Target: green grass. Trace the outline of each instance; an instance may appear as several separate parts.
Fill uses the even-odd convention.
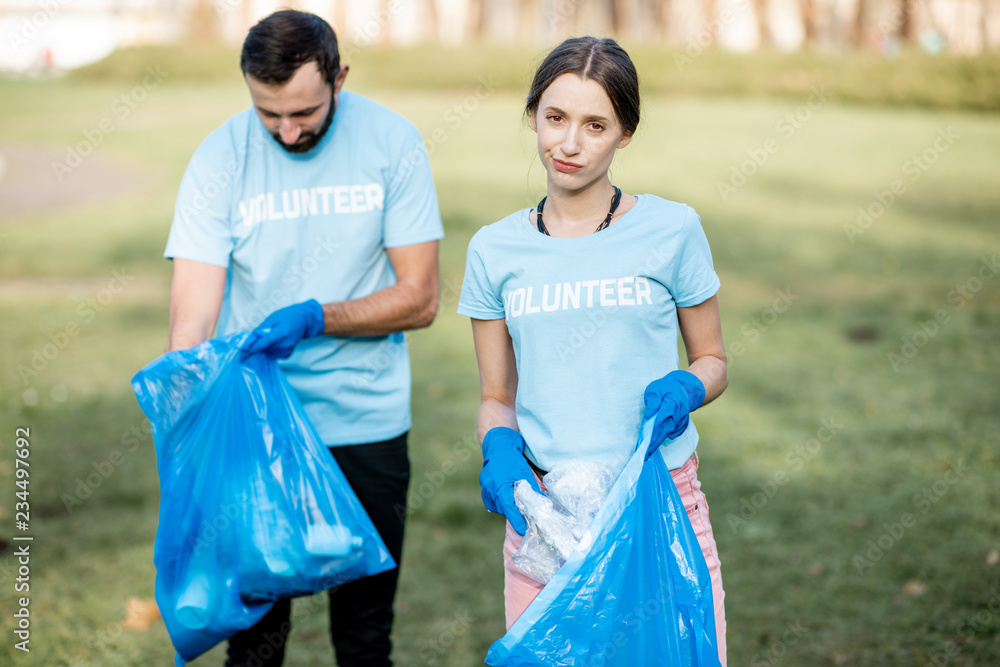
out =
[[[869,51],[840,54],[760,52],[748,56],[684,44],[673,50],[625,42],[621,43],[635,59],[644,93],[676,97],[709,96],[779,97],[803,100],[822,86],[839,101],[867,105],[1000,111],[1000,55],[986,53],[971,57],[948,54],[931,55],[912,49],[891,60]],[[343,60],[354,67],[353,78],[368,84],[409,90],[473,88],[481,77],[491,77],[525,96],[532,74],[548,50],[543,45],[494,45],[458,50],[430,43],[404,48],[357,47],[346,43],[342,49]],[[74,80],[140,80],[152,64],[178,78],[209,81],[238,81],[239,47],[189,44],[181,46],[147,47],[122,50],[104,60],[71,73]]]
[[[998,248],[1000,125],[994,115],[939,109],[866,108],[831,99],[787,138],[775,126],[805,98],[680,97],[655,90],[646,96],[642,130],[613,166],[614,182],[629,192],[648,192],[692,204],[700,212],[723,284],[720,300],[732,374],[726,394],[695,417],[702,435],[700,476],[708,496],[727,583],[730,665],[923,665],[948,651],[948,665],[1000,664],[1000,566],[986,560],[1000,545],[997,437],[1000,351],[1000,276],[993,275],[965,300],[949,293],[970,281]],[[163,350],[170,265],[161,258],[179,178],[192,151],[209,131],[248,102],[239,79],[178,78],[164,82],[105,138],[94,157],[121,161],[148,175],[150,185],[135,195],[17,220],[0,227],[0,359],[0,520],[3,629],[0,663],[53,665],[166,665],[173,653],[162,623],[145,632],[121,630],[126,598],[153,596],[152,548],[157,523],[158,489],[152,441],[131,438],[144,422],[127,383],[133,373]],[[426,499],[415,496],[407,534],[395,637],[397,665],[479,665],[490,643],[503,634],[501,520],[482,510],[477,481],[479,454],[468,447],[478,403],[478,380],[468,321],[455,313],[467,241],[478,228],[539,199],[544,184],[530,132],[519,115],[524,81],[512,75],[456,128],[444,114],[475,93],[478,55],[464,59],[468,83],[452,82],[438,90],[392,86],[370,74],[383,53],[358,53],[351,81],[355,88],[408,115],[427,137],[442,128],[431,154],[447,235],[442,244],[443,303],[433,327],[410,335],[414,378],[413,491],[451,471]],[[119,77],[0,82],[0,139],[64,149],[110,114],[111,103],[139,81],[127,73]],[[32,657],[12,648],[13,433],[16,426],[32,427]],[[288,665],[331,664],[323,599],[298,600]],[[852,244],[844,228],[898,178],[907,191]],[[780,148],[724,202],[717,186],[770,137]],[[932,146],[936,132],[950,126],[960,137],[915,181],[904,171],[907,160]],[[26,383],[18,370],[71,322],[80,330]],[[948,321],[895,372],[888,361],[940,310]],[[135,279],[90,320],[83,305],[123,267]],[[120,464],[78,504],[65,504],[112,455]],[[770,312],[779,290],[791,292],[794,302],[783,313]],[[795,643],[781,644],[788,622],[807,630]],[[858,572],[857,564],[879,540],[888,545]],[[530,68],[525,54],[505,65],[512,73]],[[907,512],[915,519],[897,539],[893,527]],[[817,440],[824,418],[837,424],[831,438]],[[221,648],[193,664],[221,665]],[[475,620],[453,636],[456,614]]]

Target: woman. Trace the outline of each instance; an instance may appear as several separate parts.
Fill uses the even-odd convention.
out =
[[[653,196],[624,194],[610,182],[608,171],[617,150],[628,146],[639,122],[638,78],[629,56],[613,40],[585,37],[565,41],[547,56],[536,73],[525,108],[531,127],[538,135],[538,153],[547,175],[547,195],[535,209],[522,210],[480,230],[471,241],[458,312],[471,318],[483,393],[476,426],[483,445],[482,496],[487,509],[508,517],[504,547],[506,620],[508,629],[544,586],[515,571],[510,556],[519,547],[526,525],[513,500],[513,484],[521,478],[534,482],[559,461],[573,459],[605,462],[619,470],[633,451],[642,418],[655,419],[653,443],[647,455],[663,456],[684,502],[711,572],[721,661],[725,664],[725,627],[720,566],[705,499],[696,476],[698,435],[687,414],[722,394],[728,381],[716,292],[720,286],[698,215],[689,207]],[[678,370],[677,331],[683,336],[689,364],[688,371]]]

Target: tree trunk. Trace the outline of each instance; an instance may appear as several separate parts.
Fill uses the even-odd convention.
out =
[[[912,0],[899,0],[899,11],[900,21],[899,36],[906,41],[912,42],[916,36],[917,27],[915,18],[910,11],[910,4]]]
[[[212,0],[197,0],[188,15],[188,36],[191,41],[198,44],[213,43],[218,41],[217,25],[216,20],[217,16]]]
[[[486,21],[485,0],[468,0],[468,27],[469,33],[475,42],[482,42],[485,33]]]
[[[856,0],[854,20],[852,28],[852,44],[857,49],[862,48],[865,44],[865,39],[867,12],[867,0]]]
[[[437,7],[437,0],[425,0],[424,5],[425,22],[424,27],[425,28],[423,38],[438,43],[441,39],[439,17]]]
[[[817,0],[802,0],[802,13],[805,38],[805,44],[811,46],[815,45],[817,37],[816,5]]]
[[[517,16],[518,32],[520,40],[530,43],[535,43],[538,35],[539,19],[538,5],[540,1],[544,2],[544,0],[519,0]]]
[[[766,47],[770,42],[770,34],[768,26],[768,0],[755,0],[754,4],[757,17],[760,48]]]
[[[648,8],[650,20],[652,37],[654,41],[659,41],[663,39],[667,36],[668,32],[667,18],[670,8],[667,0],[648,0]]]

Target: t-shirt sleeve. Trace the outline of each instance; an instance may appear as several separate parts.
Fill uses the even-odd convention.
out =
[[[494,288],[488,276],[479,236],[472,237],[467,253],[467,263],[458,306],[458,313],[475,319],[490,320],[503,319],[505,315],[501,296]]]
[[[409,128],[404,141],[404,148],[398,160],[398,165],[389,183],[386,195],[383,222],[383,240],[385,247],[390,248],[416,244],[441,239],[444,235],[434,184],[427,153],[420,135],[416,128]]]
[[[701,304],[717,292],[721,284],[715,271],[708,241],[702,227],[700,217],[692,208],[687,207],[671,281],[671,291],[677,307],[689,307]]]
[[[181,182],[175,207],[175,212],[164,255],[167,259],[180,258],[228,267],[230,255],[234,247],[234,241],[231,229],[232,175],[221,165],[217,165],[206,154],[210,149],[204,143],[196,152],[189,163]]]

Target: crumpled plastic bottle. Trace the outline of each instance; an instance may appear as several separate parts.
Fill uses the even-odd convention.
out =
[[[541,583],[547,583],[577,547],[591,521],[608,494],[616,475],[610,466],[588,461],[568,461],[556,464],[543,480],[547,496],[536,492],[526,480],[517,481],[514,488],[515,503],[526,519],[527,529],[520,548],[511,557],[517,571]]]

